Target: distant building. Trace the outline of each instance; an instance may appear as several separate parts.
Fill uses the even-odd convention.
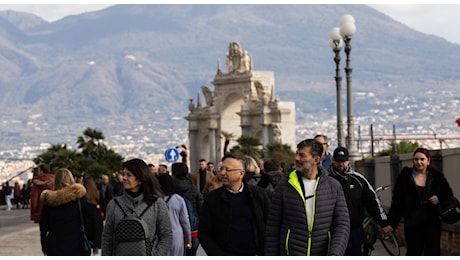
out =
[[[197,163],[200,158],[204,158],[215,163],[223,156],[225,143],[225,135],[233,137],[228,146],[228,150],[236,144],[235,140],[243,135],[249,135],[259,138],[264,147],[269,144],[277,141],[289,145],[294,149],[296,140],[295,135],[295,102],[280,102],[275,96],[275,86],[274,73],[270,71],[253,71],[252,60],[247,51],[243,51],[239,43],[231,42],[226,57],[226,72],[222,72],[219,60],[216,75],[211,83],[215,86],[213,92],[206,86],[201,87],[205,102],[202,104],[200,93],[198,93],[196,104],[190,98],[189,113],[185,118],[189,124],[188,129],[190,145],[190,157],[191,171],[197,168]]]

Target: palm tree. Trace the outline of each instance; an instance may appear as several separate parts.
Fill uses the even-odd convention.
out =
[[[50,165],[53,172],[59,168],[64,167],[70,169],[75,176],[87,175],[92,177],[96,180],[103,174],[111,175],[114,172],[120,170],[124,158],[113,150],[107,147],[100,141],[104,139],[103,133],[90,128],[88,128],[83,132],[83,136],[79,136],[77,140],[78,148],[80,152],[68,149],[66,145],[53,145],[44,153],[40,154],[32,160],[38,165],[40,163],[45,163]]]
[[[285,165],[290,165],[295,159],[295,153],[289,145],[280,143],[281,142],[273,142],[275,143],[267,144],[267,145],[265,149],[264,158],[272,158],[277,160],[281,162]]]
[[[226,154],[227,152],[230,141],[234,139],[236,137],[235,134],[224,131],[221,130],[220,132],[222,137],[225,139],[224,145],[223,154]]]
[[[262,145],[261,141],[257,138],[253,136],[247,135],[243,135],[237,139],[238,145],[231,148],[230,152],[232,152],[252,157],[257,160],[263,157],[263,150],[260,148]]]
[[[90,157],[94,158],[102,153],[106,150],[106,147],[101,141],[105,138],[102,132],[96,130],[94,129],[88,128],[83,132],[83,136],[78,136],[77,142],[78,146],[78,148],[82,150],[81,151],[83,156]]]

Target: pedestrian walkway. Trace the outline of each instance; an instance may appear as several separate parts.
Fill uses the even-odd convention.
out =
[[[43,256],[41,249],[39,226],[38,224],[31,221],[30,223],[26,223],[22,224],[24,228],[19,231],[7,233],[5,236],[0,230],[0,256]],[[371,256],[388,256],[385,250],[378,240],[374,246],[375,248]],[[206,254],[200,245],[197,254],[199,256],[206,256]],[[401,255],[405,255],[405,249],[404,246],[401,250]],[[0,210],[5,210],[5,207],[0,206]]]
[[[0,256],[42,256],[40,241],[39,236],[39,229],[38,224],[34,224],[37,226],[27,228],[19,232],[13,233],[8,234],[0,237]],[[375,249],[372,254],[374,256],[383,256],[387,255],[380,243],[376,242]],[[198,256],[204,256],[206,255],[200,246]],[[405,248],[402,248],[401,255],[405,255]]]
[[[0,237],[0,256],[43,256],[43,253],[41,252],[40,233],[38,224],[34,224],[35,226],[25,228],[25,229],[19,232],[11,233],[1,236]]]

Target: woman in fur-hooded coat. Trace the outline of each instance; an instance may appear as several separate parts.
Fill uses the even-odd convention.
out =
[[[83,243],[82,228],[78,200],[80,200],[83,214],[85,213],[88,206],[85,198],[86,190],[83,185],[76,183],[71,173],[68,169],[62,168],[56,172],[55,179],[55,190],[46,190],[41,193],[40,199],[44,204],[39,224],[40,226],[40,234],[42,251],[45,255],[54,256],[74,255],[77,256],[82,255]]]

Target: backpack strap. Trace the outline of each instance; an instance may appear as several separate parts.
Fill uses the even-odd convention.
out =
[[[173,194],[169,195],[167,199],[166,198],[166,203],[168,203],[172,196],[172,195]]]
[[[146,211],[153,205],[153,202],[147,202],[147,206],[139,216],[139,218],[143,216]]]
[[[116,198],[113,199],[118,206],[122,211],[126,218],[127,214],[126,212]],[[153,203],[151,203],[147,202],[147,206],[139,216],[139,218],[143,216],[143,215],[150,207]],[[131,211],[135,214],[134,210]]]
[[[127,216],[126,212],[116,198],[113,199],[118,206],[122,211],[125,217]]]

